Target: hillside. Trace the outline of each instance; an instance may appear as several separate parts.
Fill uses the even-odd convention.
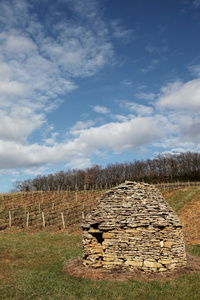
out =
[[[198,187],[192,187],[188,188],[183,188],[181,189],[165,195],[165,197],[168,201],[172,208],[177,212],[180,219],[183,223],[184,224],[183,229],[183,231],[185,243],[187,245],[191,244],[194,245],[200,244],[200,188]]]
[[[84,190],[86,191],[40,192],[33,192],[6,194],[0,195],[0,230],[9,230],[13,231],[20,230],[37,231],[46,230],[56,232],[66,230],[70,232],[80,231],[80,224],[86,213],[92,209],[99,200],[104,191],[102,190]],[[189,185],[190,186],[172,185],[160,185],[156,187],[161,190],[165,198],[173,209],[177,212],[181,220],[184,224],[183,231],[186,244],[200,244],[200,187]]]

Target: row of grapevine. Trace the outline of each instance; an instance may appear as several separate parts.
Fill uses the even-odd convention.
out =
[[[70,227],[80,222],[87,212],[90,211],[100,198],[102,191],[97,191],[56,192],[32,192],[9,194],[0,195],[0,229],[5,229],[14,226],[18,228],[22,228],[31,227],[36,229],[40,229],[44,227],[49,227],[53,229],[58,229]]]
[[[196,187],[200,186],[200,182],[196,181],[198,182],[193,182],[187,181],[189,182],[182,182],[166,183],[160,183],[155,185],[157,189],[161,191],[163,193],[167,192],[171,192],[178,189],[190,187]]]

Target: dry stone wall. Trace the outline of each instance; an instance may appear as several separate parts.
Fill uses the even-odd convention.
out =
[[[141,270],[145,272],[163,272],[180,268],[186,264],[186,260],[185,247],[182,232],[182,225],[176,213],[172,210],[159,192],[152,186],[144,183],[126,182],[119,186],[110,190],[103,195],[99,203],[86,217],[82,225],[83,233],[83,265],[90,268],[102,268],[106,270],[114,270],[130,271]]]

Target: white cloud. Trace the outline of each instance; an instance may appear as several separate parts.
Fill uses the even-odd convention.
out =
[[[124,115],[118,114],[114,114],[116,115],[112,115],[112,118],[120,122],[124,122],[129,121],[135,117],[133,114]]]
[[[80,131],[88,128],[94,125],[94,121],[90,120],[89,120],[85,122],[79,121],[70,129],[69,133],[74,134],[72,135],[76,135],[80,133]]]
[[[20,55],[20,57],[25,59],[25,57],[24,55],[31,53],[29,52],[37,51],[37,46],[30,38],[21,36],[22,35],[12,35],[12,34],[7,37],[5,37],[4,49],[7,51],[7,55],[11,55],[13,53],[16,55]]]
[[[0,65],[0,80],[2,85],[2,82],[8,82],[10,80],[12,72],[10,68],[7,63],[3,62],[1,62]]]
[[[189,65],[188,68],[189,70],[194,76],[199,78],[200,76],[200,64],[197,64],[193,65]]]
[[[160,51],[158,47],[153,46],[149,45],[147,45],[145,49],[147,49],[145,50],[151,54],[154,53],[158,53]]]
[[[45,139],[45,144],[47,145],[51,145],[49,146],[54,145],[56,144],[56,139],[59,135],[59,133],[58,132],[54,132],[51,134],[51,138]]]
[[[111,21],[111,26],[113,30],[113,35],[114,37],[122,42],[128,43],[129,42],[134,39],[135,39],[134,32],[132,29],[126,29],[122,24],[121,26],[121,21],[118,19]]]
[[[185,140],[189,142],[194,142],[195,139],[196,143],[199,143],[200,145],[200,121],[198,122],[197,122],[193,124],[192,124],[188,127],[185,126],[182,128],[180,138]]]
[[[143,92],[136,94],[136,96],[138,99],[145,100],[154,100],[156,96],[155,94],[151,93],[146,93]]]
[[[159,63],[160,61],[157,59],[152,59],[150,63],[147,67],[143,68],[141,68],[137,71],[140,73],[143,73],[144,74],[150,71],[154,70]]]
[[[198,8],[200,5],[200,0],[194,0],[192,3],[192,5],[196,8]]]
[[[131,86],[133,84],[131,80],[127,79],[126,79],[122,81],[122,84],[126,86]]]
[[[68,168],[77,169],[84,169],[90,167],[92,164],[90,159],[88,158],[73,158],[70,162],[66,164],[67,169]]]
[[[55,164],[64,161],[73,161],[78,158],[83,160],[92,154],[95,154],[98,149],[104,149],[104,151],[109,151],[122,152],[127,149],[132,150],[137,150],[141,147],[157,140],[162,136],[162,131],[157,120],[150,117],[143,117],[129,120],[122,123],[116,122],[106,124],[99,127],[92,127],[80,130],[77,138],[70,140],[66,143],[55,143],[52,147],[36,144],[31,145],[18,143],[13,141],[0,141],[1,168],[16,168]]]
[[[200,111],[199,113],[193,114],[185,114],[180,116],[177,123],[179,124],[179,129],[180,131],[178,137],[179,135],[179,141],[182,142],[192,142],[197,144],[200,143]]]
[[[188,109],[192,111],[195,111],[200,109],[200,79],[195,79],[185,83],[181,82],[177,82],[171,83],[166,86],[162,87],[161,92],[161,94],[158,99],[157,103],[158,107],[164,108],[179,109]]]
[[[160,121],[160,125],[163,131],[163,137],[160,141],[156,143],[157,147],[165,149],[177,149],[179,148],[185,151],[200,151],[200,136],[199,132],[200,124],[200,112],[198,111],[194,113],[189,110],[165,110],[160,114],[155,115],[155,118]]]
[[[107,107],[103,106],[97,105],[95,106],[94,106],[93,110],[98,113],[103,114],[108,114],[110,111]]]
[[[127,100],[123,100],[121,101],[120,102],[120,107],[125,108],[133,112],[138,116],[145,116],[152,115],[154,110],[153,109],[152,107],[148,106],[141,105],[137,103],[133,102],[125,101]]]
[[[32,176],[36,176],[40,174],[40,175],[45,173],[45,172],[47,168],[42,166],[42,167],[25,168],[22,170],[22,173],[29,176],[31,175]]]
[[[145,50],[151,54],[159,53],[164,52],[166,52],[168,49],[168,45],[167,47],[166,40],[164,39],[160,42],[162,43],[158,46],[153,46],[149,44],[146,46]]]
[[[121,123],[115,122],[106,124],[96,128],[94,127],[84,131],[82,131],[78,139],[79,142],[86,144],[88,148],[92,150],[96,149],[101,148],[108,150],[112,150],[117,152],[121,152],[127,149],[131,150],[135,150],[154,141],[162,136],[158,122],[154,118],[148,117],[141,118],[137,118]],[[151,128],[151,130],[147,129]]]
[[[64,155],[68,159],[70,159],[70,155],[65,153],[69,153],[75,151],[74,144],[70,143],[67,145],[62,144],[51,147],[46,146],[37,144],[27,144],[23,145],[23,144],[12,141],[0,141],[0,148],[1,164],[1,168],[10,168],[31,167],[43,165],[47,164],[54,164],[59,162],[65,160]]]
[[[0,94],[3,95],[8,95],[13,96],[11,95],[20,96],[24,93],[25,88],[26,89],[25,85],[22,84],[16,81],[11,81],[7,82],[1,82],[0,85]]]
[[[44,115],[42,114],[34,114],[31,109],[21,106],[17,105],[19,106],[13,106],[11,111],[10,114],[6,114],[2,111],[0,111],[0,139],[6,141],[6,140],[13,141],[17,141],[21,143],[25,143],[27,139],[30,134],[35,130],[41,127],[45,122]]]
[[[0,173],[1,177],[3,175],[10,175],[15,176],[19,175],[19,171],[15,169],[0,169]]]

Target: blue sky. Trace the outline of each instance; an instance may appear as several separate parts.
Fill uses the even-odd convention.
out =
[[[155,157],[160,153],[191,151],[200,152],[200,0],[122,0],[0,0],[0,192],[7,192],[13,188],[13,182],[70,168],[86,168],[96,164],[104,166],[110,163],[130,161]]]

